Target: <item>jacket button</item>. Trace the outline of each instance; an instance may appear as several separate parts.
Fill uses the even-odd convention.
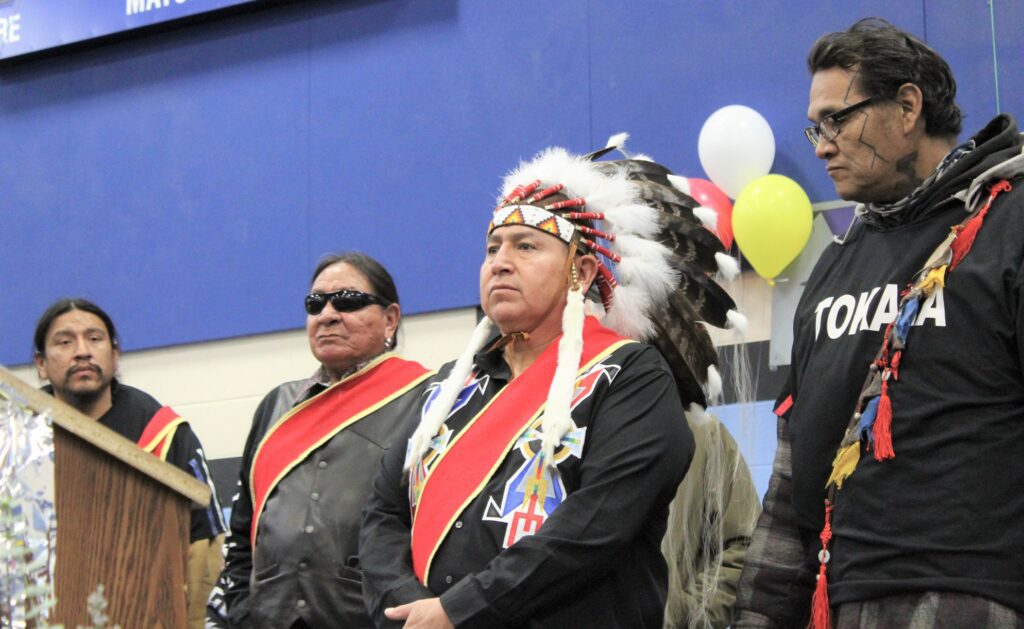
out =
[[[301,608],[305,608],[306,604],[306,601],[302,599],[299,599],[296,604],[297,604],[297,607]]]
[[[313,492],[311,495],[311,500],[315,502],[319,500],[320,496],[321,495],[317,492]]]
[[[308,563],[304,562],[300,562],[297,567],[301,570],[306,570],[308,567]]]
[[[327,462],[322,460],[317,463],[318,468],[323,469],[327,468]]]
[[[310,525],[308,525],[304,528],[304,532],[308,534],[312,534],[315,530],[314,526]]]
[[[463,522],[461,521],[456,521],[454,526],[455,526],[456,529],[461,529],[463,526]]]
[[[451,575],[447,575],[444,580],[446,584],[452,584],[454,580],[453,576]]]

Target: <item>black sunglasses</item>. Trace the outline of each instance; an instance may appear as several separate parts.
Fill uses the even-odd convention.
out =
[[[880,96],[872,96],[826,116],[813,126],[805,128],[805,135],[812,146],[817,147],[821,140],[831,142],[841,133],[843,124],[851,114],[875,102],[882,100]]]
[[[379,305],[386,308],[390,303],[384,299],[375,295],[356,290],[346,289],[329,293],[313,292],[305,297],[305,310],[310,315],[316,315],[322,312],[328,301],[337,312],[354,312],[362,309],[370,305]]]

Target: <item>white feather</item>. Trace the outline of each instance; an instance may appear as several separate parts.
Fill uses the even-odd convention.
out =
[[[616,234],[633,234],[647,238],[652,238],[658,233],[659,225],[657,211],[646,205],[638,203],[632,203],[613,207],[605,212],[605,219],[610,231]]]
[[[642,153],[636,153],[629,156],[629,159],[640,161],[644,161],[653,163],[656,161],[652,157],[646,154]]]
[[[746,331],[748,324],[748,318],[737,310],[730,310],[727,312],[728,328],[741,333]]]
[[[613,251],[622,256],[622,260],[617,266],[620,282],[624,285],[637,287],[649,296],[651,302],[660,302],[678,283],[678,273],[669,262],[670,251],[658,242],[629,235],[618,236],[612,247]]]
[[[595,170],[596,179],[588,184],[588,189],[581,191],[587,202],[587,208],[593,211],[607,212],[620,206],[640,204],[639,192],[635,185],[630,181],[624,168],[620,166],[610,175],[602,174]]]
[[[727,279],[731,280],[736,278],[740,273],[740,265],[738,261],[725,253],[716,253],[715,258],[718,265],[719,272]]]
[[[656,330],[646,314],[651,306],[649,297],[636,287],[621,285],[614,291],[612,305],[608,312],[603,324],[623,336],[642,341],[651,338]]]
[[[625,132],[622,132],[617,134],[610,136],[606,144],[605,148],[619,148],[624,145],[629,138],[629,134]]]
[[[698,404],[692,402],[684,412],[688,420],[695,426],[699,427],[707,424],[712,421],[712,416],[702,407]]]
[[[693,209],[694,216],[710,231],[715,232],[717,228],[718,214],[713,209],[702,206],[699,206]]]
[[[504,178],[502,193],[505,197],[518,185],[540,180],[542,188],[558,183],[564,184],[568,195],[573,197],[580,196],[587,198],[589,211],[601,211],[591,206],[588,194],[603,184],[608,179],[594,168],[592,162],[576,155],[569,154],[565,149],[554,147],[543,151],[531,162],[521,162],[519,166]]]
[[[689,195],[691,188],[688,178],[673,174],[669,174],[667,177],[672,186],[684,194]]]
[[[484,317],[475,328],[467,347],[457,360],[448,377],[444,381],[437,396],[411,438],[410,453],[407,470],[414,467],[429,448],[429,444],[447,418],[456,399],[472,370],[474,355],[479,351],[490,336],[493,325],[489,318]]]
[[[591,316],[596,318],[601,322],[607,314],[604,309],[603,304],[591,300],[587,300],[584,305],[584,310],[585,316]]]
[[[707,375],[706,388],[709,399],[717,398],[722,394],[723,384],[721,376],[717,368],[713,364],[707,368]]]

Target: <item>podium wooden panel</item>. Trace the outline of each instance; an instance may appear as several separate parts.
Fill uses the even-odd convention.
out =
[[[87,599],[102,582],[111,626],[116,623],[125,629],[140,627],[184,628],[186,624],[185,595],[184,589],[189,538],[190,512],[192,501],[205,506],[210,500],[210,489],[183,471],[140,449],[133,443],[45,393],[31,387],[0,366],[0,381],[21,396],[36,413],[49,409],[54,420],[55,476],[55,505],[57,516],[57,538],[54,582],[57,599],[54,622],[70,627],[88,624]]]

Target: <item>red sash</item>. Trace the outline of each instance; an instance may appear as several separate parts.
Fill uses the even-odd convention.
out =
[[[170,406],[163,406],[149,421],[136,444],[145,451],[153,454],[162,460],[166,460],[169,447],[178,426],[186,422]]]
[[[274,488],[289,472],[312,452],[342,430],[378,410],[405,393],[432,374],[418,363],[402,359],[392,354],[385,354],[362,369],[333,385],[314,397],[298,405],[271,427],[257,448],[250,475],[250,487],[253,504],[253,514],[250,539],[255,542],[259,519],[266,500]]]
[[[467,425],[441,455],[424,481],[415,512],[411,536],[411,548],[414,571],[422,583],[426,584],[432,559],[453,523],[466,506],[483,490],[519,437],[542,413],[557,363],[558,343],[553,341],[530,367],[501,390]],[[581,360],[581,373],[629,341],[602,326],[595,318],[587,317],[584,327],[584,344]]]

